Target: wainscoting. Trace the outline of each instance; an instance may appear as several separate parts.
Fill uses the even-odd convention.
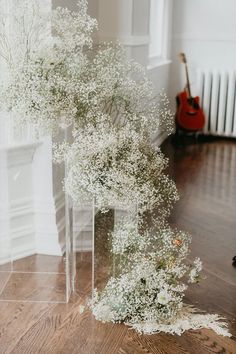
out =
[[[47,254],[61,256],[65,241],[63,237],[65,233],[65,198],[61,182],[64,176],[64,170],[63,166],[55,167],[52,163],[52,150],[50,138],[45,138],[40,141],[22,141],[17,143],[12,141],[4,143],[0,141],[0,238],[1,242],[7,242],[12,244],[9,247],[12,259],[16,260],[23,257],[39,253],[47,255]],[[57,183],[54,186],[53,177],[56,173]],[[0,263],[6,261],[0,259]]]

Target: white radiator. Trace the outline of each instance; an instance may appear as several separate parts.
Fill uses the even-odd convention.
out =
[[[217,135],[231,137],[236,137],[236,71],[227,71],[217,70],[213,71],[209,70],[203,70],[199,69],[197,72],[197,93],[200,97],[200,103],[204,110],[206,121],[204,129],[205,134]]]

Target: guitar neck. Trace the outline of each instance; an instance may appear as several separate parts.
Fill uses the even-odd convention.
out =
[[[188,68],[187,63],[185,63],[186,81],[187,79],[187,92],[190,99],[192,97],[191,92],[189,77]]]

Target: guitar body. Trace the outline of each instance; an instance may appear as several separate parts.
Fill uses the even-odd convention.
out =
[[[205,123],[205,119],[204,114],[199,104],[199,97],[193,97],[189,98],[186,91],[182,91],[184,92],[179,93],[176,98],[177,103],[176,122],[177,126],[185,130],[190,131],[198,131],[203,129]]]

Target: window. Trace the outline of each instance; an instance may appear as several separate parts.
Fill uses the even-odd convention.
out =
[[[169,35],[170,15],[171,11],[170,6],[170,0],[150,0],[150,12],[149,33],[150,37],[149,48],[149,56],[150,66],[154,66],[160,62],[167,61],[168,57],[168,45]]]
[[[150,15],[150,36],[149,53],[149,57],[152,58],[157,57],[161,57],[162,53],[162,49],[163,43],[162,44],[163,32],[163,26],[164,4],[164,0],[151,0]]]

